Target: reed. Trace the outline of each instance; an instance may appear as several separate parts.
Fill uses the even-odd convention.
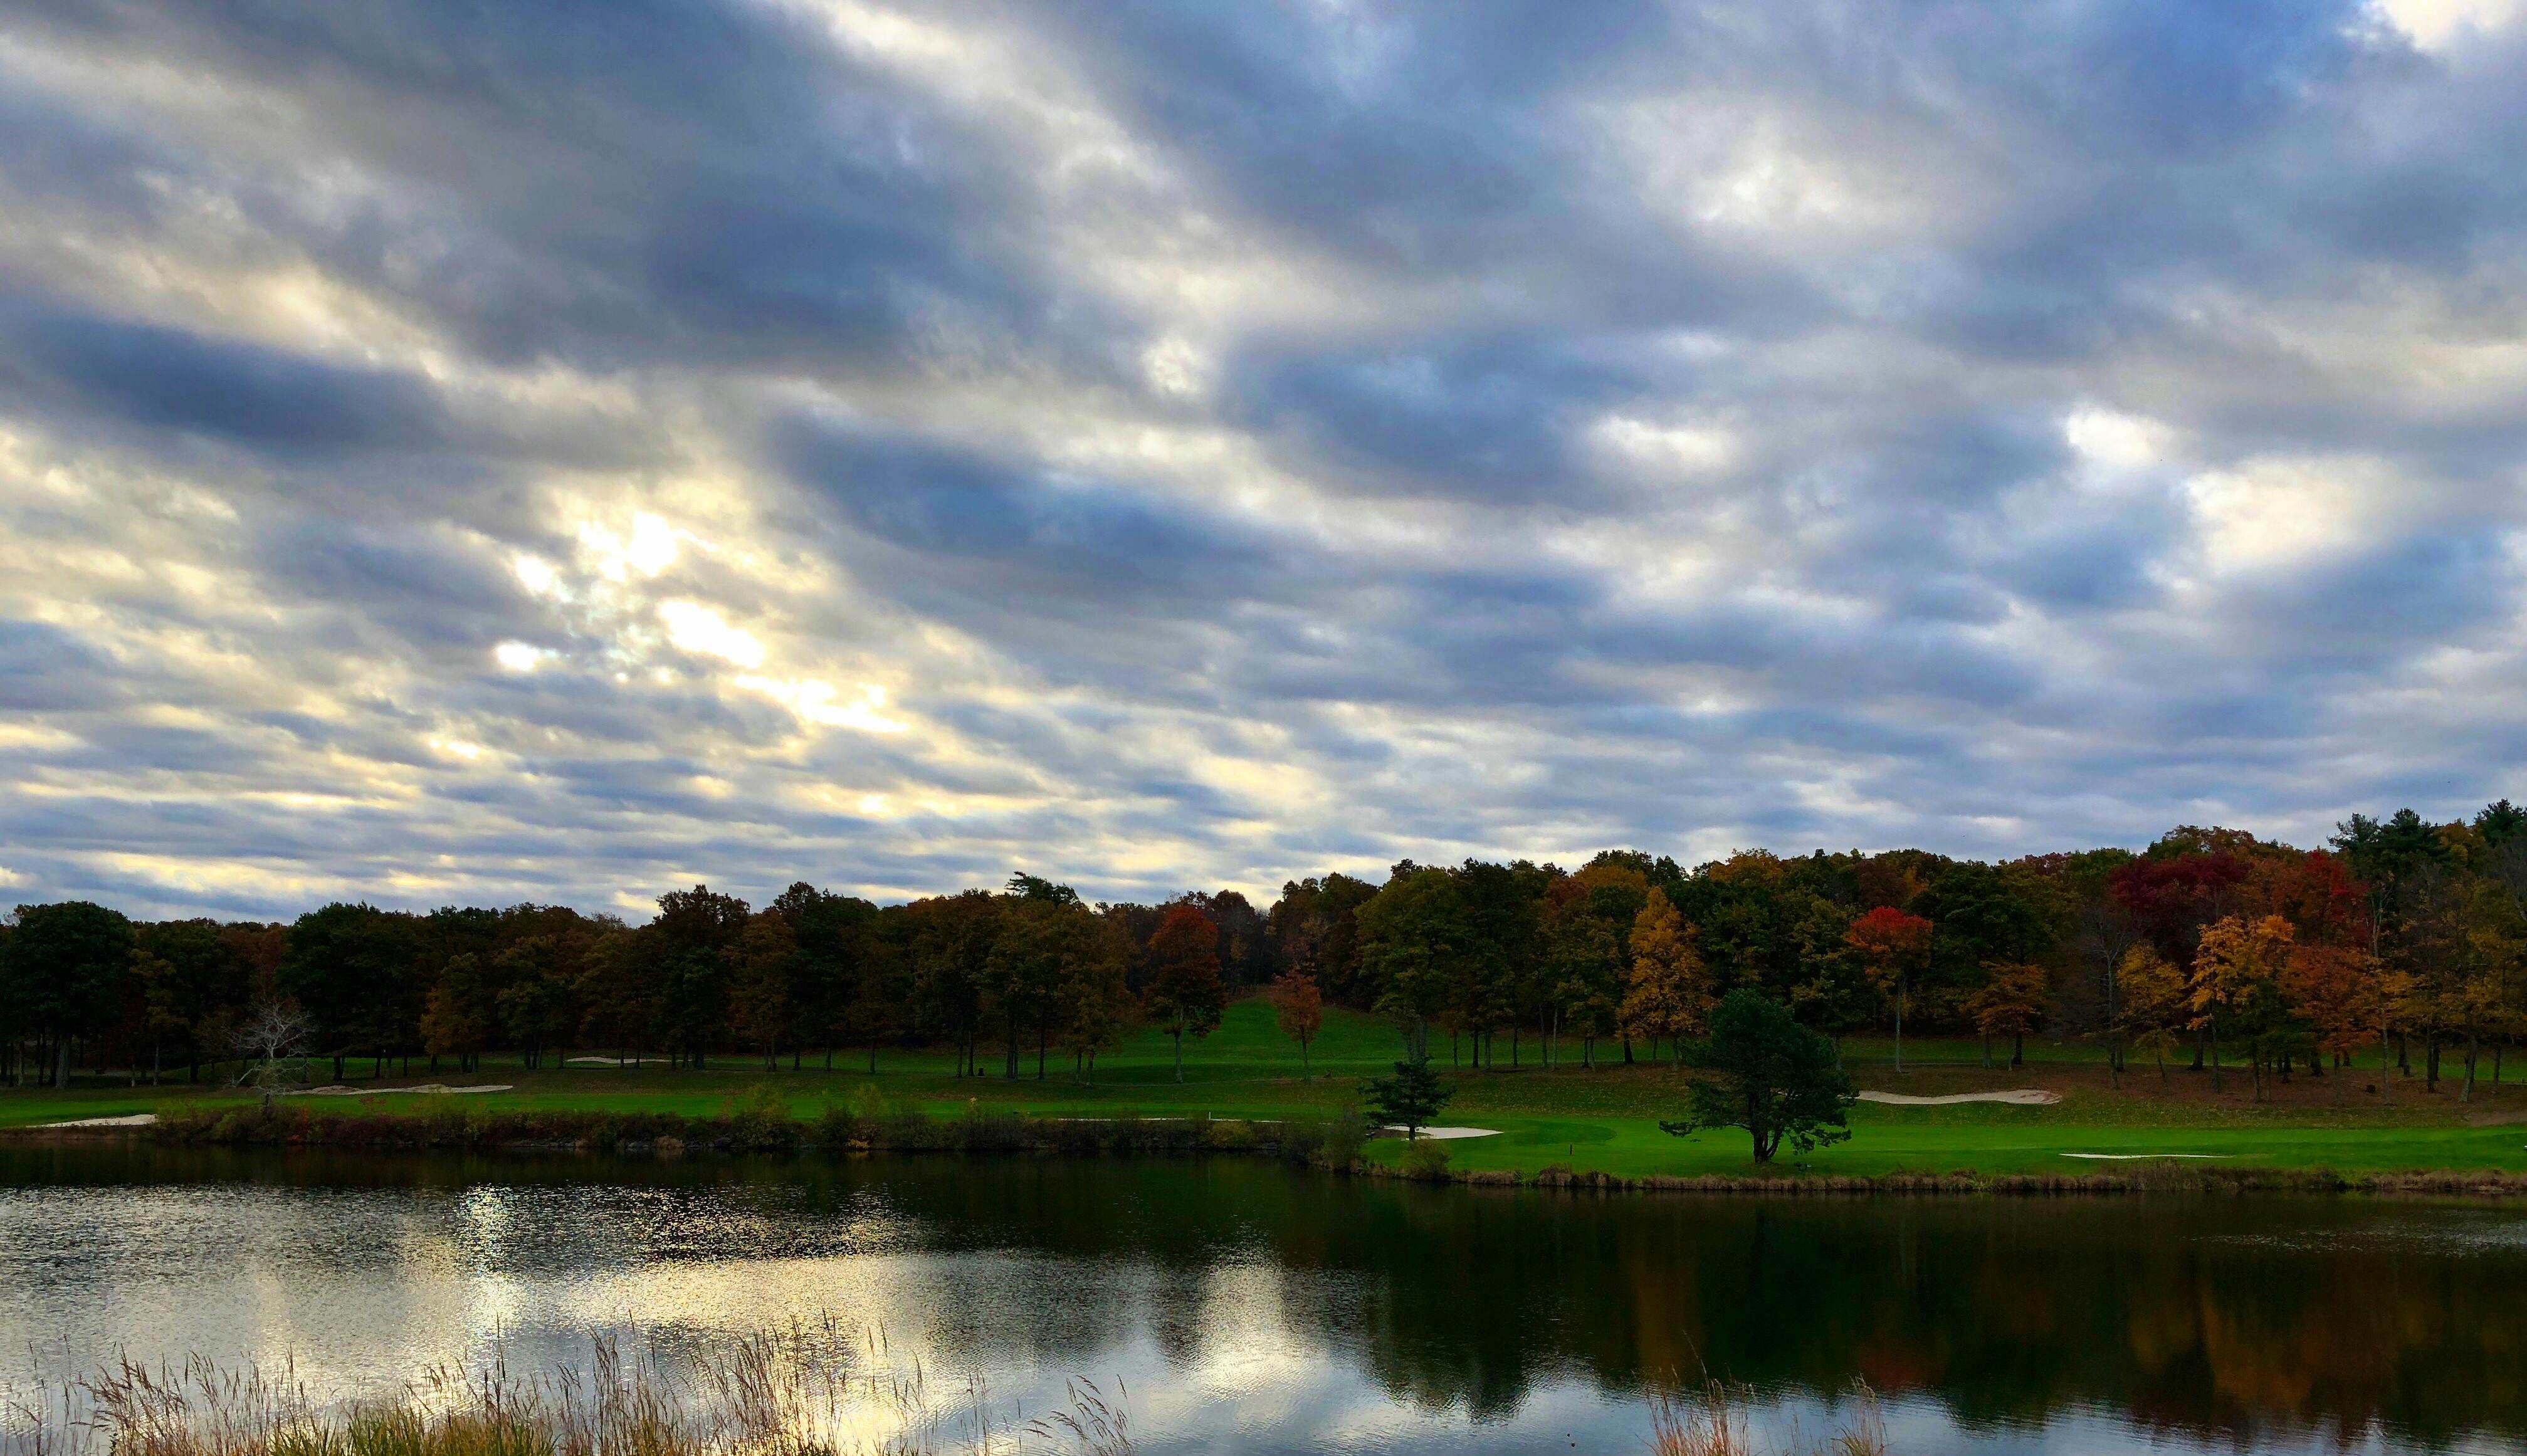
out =
[[[1652,1456],[1754,1456],[1750,1413],[1754,1401],[1751,1390],[1711,1379],[1698,1387],[1658,1391],[1651,1400]],[[1820,1456],[1887,1456],[1884,1423],[1875,1392],[1865,1381],[1854,1380],[1848,1393],[1849,1414],[1841,1429],[1819,1447],[1803,1447],[1795,1429],[1788,1434],[1787,1443],[1774,1448],[1774,1456],[1791,1456],[1805,1448]]]
[[[1023,1423],[998,1407],[979,1379],[935,1391],[918,1362],[896,1361],[876,1334],[855,1340],[830,1320],[748,1334],[700,1356],[670,1360],[645,1341],[634,1351],[612,1336],[595,1336],[588,1366],[516,1375],[498,1353],[474,1370],[433,1369],[390,1395],[329,1407],[312,1398],[293,1368],[232,1370],[200,1358],[158,1369],[124,1360],[91,1378],[64,1384],[0,1418],[0,1456],[1029,1456],[1061,1451],[1083,1456],[1129,1456],[1133,1449],[1122,1387],[1109,1396],[1092,1381],[1071,1381],[1065,1406]]]

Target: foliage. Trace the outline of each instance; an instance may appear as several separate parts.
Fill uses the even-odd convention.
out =
[[[1152,1018],[1165,1029],[1173,1043],[1177,1059],[1176,1079],[1182,1080],[1182,1042],[1187,1035],[1200,1039],[1218,1027],[1226,993],[1219,973],[1213,926],[1198,908],[1185,903],[1172,909],[1149,944],[1152,978],[1144,998]]]
[[[1362,1087],[1370,1113],[1387,1125],[1403,1127],[1410,1141],[1451,1100],[1453,1093],[1441,1084],[1424,1057],[1396,1063],[1391,1077],[1368,1079]]]
[[[1293,970],[1273,979],[1269,994],[1278,1029],[1300,1045],[1304,1075],[1309,1075],[1307,1060],[1309,1046],[1321,1029],[1323,1017],[1323,1002],[1315,979],[1304,972]]]
[[[1800,1154],[1849,1137],[1845,1115],[1853,1099],[1852,1082],[1836,1064],[1830,1040],[1798,1025],[1784,1008],[1751,989],[1739,988],[1722,999],[1712,1014],[1710,1037],[1689,1045],[1682,1056],[1686,1065],[1714,1075],[1693,1084],[1688,1117],[1660,1124],[1672,1135],[1687,1135],[1722,1127],[1741,1128],[1749,1133],[1754,1163],[1769,1164],[1785,1138]]]
[[[1689,929],[1663,890],[1652,888],[1632,928],[1629,941],[1632,959],[1628,987],[1620,1012],[1624,1034],[1654,1041],[1662,1037],[1675,1041],[1703,1032],[1712,1000],[1709,972],[1691,944]]]

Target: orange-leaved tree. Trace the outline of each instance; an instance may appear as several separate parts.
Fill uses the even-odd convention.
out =
[[[1274,979],[1266,994],[1275,1012],[1278,1029],[1299,1043],[1303,1062],[1303,1079],[1313,1079],[1309,1063],[1309,1045],[1320,1029],[1322,1022],[1322,998],[1315,978],[1295,968]]]
[[[1703,1031],[1714,999],[1707,968],[1691,943],[1691,929],[1661,888],[1650,889],[1645,905],[1633,922],[1629,941],[1632,961],[1619,1017],[1624,1035],[1648,1039],[1655,1059],[1658,1039],[1665,1036],[1673,1047]]]
[[[1880,907],[1855,920],[1846,932],[1846,942],[1861,956],[1873,981],[1893,999],[1895,1027],[1895,1070],[1901,1072],[1903,1015],[1908,984],[1927,958],[1933,933],[1931,921],[1893,907]]]
[[[2346,945],[2301,944],[2291,947],[2282,973],[2281,985],[2287,1005],[2313,1028],[2319,1055],[2332,1059],[2339,1071],[2334,1079],[2334,1100],[2341,1104],[2352,1055],[2375,1039],[2383,1043],[2388,1015],[2386,1003],[2389,987],[2374,957],[2362,949]]]
[[[1990,1040],[1998,1034],[2012,1037],[2011,1067],[2023,1065],[2023,1038],[2041,1017],[2050,999],[2050,977],[2043,967],[2025,962],[1990,966],[1986,983],[1969,996],[1964,1004],[1984,1038],[1984,1064],[1990,1067]]]
[[[1169,912],[1148,946],[1153,976],[1143,996],[1153,1018],[1162,1026],[1174,1044],[1174,1080],[1182,1082],[1182,1041],[1188,1033],[1199,1040],[1219,1026],[1225,1002],[1225,989],[1219,974],[1216,927],[1196,905],[1180,903]]]

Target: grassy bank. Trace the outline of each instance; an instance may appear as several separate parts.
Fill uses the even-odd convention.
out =
[[[2091,1048],[2034,1044],[2026,1067],[1983,1069],[1977,1042],[1907,1042],[1907,1072],[1896,1073],[1886,1044],[1855,1038],[1845,1052],[1859,1085],[1922,1096],[2037,1086],[2059,1094],[2056,1105],[1857,1106],[1851,1141],[1768,1170],[1752,1168],[1742,1139],[1725,1132],[1678,1140],[1658,1130],[1683,1103],[1678,1073],[1650,1065],[1537,1070],[1528,1045],[1517,1070],[1446,1072],[1455,1096],[1443,1120],[1497,1132],[1447,1144],[1451,1172],[1525,1180],[1549,1172],[1635,1180],[1773,1177],[1835,1180],[1944,1178],[2124,1180],[2191,1168],[2207,1180],[2288,1173],[2320,1184],[2427,1172],[2453,1181],[2527,1175],[2527,1087],[2484,1081],[2464,1105],[2446,1080],[2437,1095],[2399,1079],[2390,1100],[2375,1063],[2325,1079],[2296,1079],[2256,1102],[2246,1077],[2143,1068],[2114,1078]],[[284,1098],[287,1116],[324,1124],[301,1140],[411,1145],[420,1127],[435,1145],[458,1138],[613,1147],[668,1139],[709,1146],[745,1144],[728,1125],[753,1088],[768,1087],[792,1121],[814,1129],[838,1109],[884,1107],[902,1130],[862,1141],[865,1146],[963,1147],[973,1127],[1045,1126],[1004,1145],[1050,1148],[1094,1144],[1115,1118],[1148,1131],[1166,1124],[1188,1151],[1230,1133],[1198,1130],[1221,1123],[1321,1126],[1357,1102],[1359,1078],[1383,1072],[1397,1053],[1394,1033],[1370,1017],[1331,1013],[1304,1078],[1295,1047],[1273,1029],[1266,1007],[1235,1005],[1218,1034],[1187,1048],[1184,1082],[1174,1081],[1170,1044],[1149,1031],[1100,1061],[1094,1086],[1074,1080],[1067,1066],[1024,1064],[1021,1079],[956,1077],[945,1053],[886,1051],[873,1077],[858,1057],[768,1070],[760,1059],[729,1058],[704,1071],[581,1065],[536,1071],[498,1060],[466,1073],[350,1067],[350,1085],[388,1087],[424,1081],[509,1086],[490,1094]],[[0,1128],[155,1112],[180,1135],[199,1136],[254,1100],[231,1087],[91,1085],[0,1093]],[[1365,1150],[1370,1164],[1398,1167],[1404,1148],[1381,1139]]]

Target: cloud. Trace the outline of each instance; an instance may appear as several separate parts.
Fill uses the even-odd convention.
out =
[[[1485,7],[977,6],[954,22],[882,0],[538,8],[479,17],[377,0],[350,6],[19,8],[0,21],[0,825],[20,895],[81,894],[165,912],[287,913],[335,893],[413,905],[527,897],[626,911],[697,877],[760,896],[801,876],[889,896],[995,882],[1026,864],[1111,897],[1483,854],[1907,844],[1981,855],[2144,839],[2173,822],[2220,820],[2312,843],[2346,812],[2516,797],[2527,449],[2527,214],[2516,6],[2445,3]]]

